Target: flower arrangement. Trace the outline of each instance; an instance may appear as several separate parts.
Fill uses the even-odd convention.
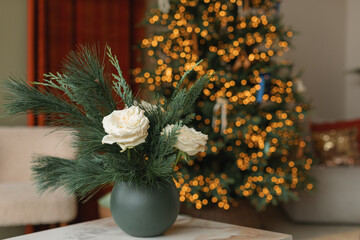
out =
[[[70,193],[74,193],[85,200],[93,194],[102,186],[121,181],[134,183],[140,186],[153,186],[160,182],[171,182],[178,174],[173,170],[181,159],[187,160],[189,156],[205,150],[207,136],[193,129],[186,126],[194,117],[192,111],[193,103],[209,80],[210,76],[206,75],[202,77],[190,87],[184,86],[184,80],[190,71],[186,72],[178,83],[170,100],[158,95],[151,103],[136,99],[122,75],[117,58],[112,54],[111,49],[107,46],[106,54],[110,64],[104,65],[104,59],[99,58],[99,51],[97,47],[80,46],[78,50],[70,53],[65,59],[62,73],[46,74],[44,80],[30,85],[24,81],[11,77],[5,81],[5,86],[9,103],[4,106],[9,114],[25,114],[29,111],[45,115],[47,124],[56,126],[60,129],[69,129],[74,136],[73,144],[76,149],[76,159],[72,160],[49,156],[38,156],[35,160],[32,168],[35,179],[41,191],[52,190],[63,187]],[[113,67],[117,72],[110,74],[107,70]]]

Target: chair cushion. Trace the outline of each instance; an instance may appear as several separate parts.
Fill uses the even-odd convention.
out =
[[[55,128],[47,127],[22,127],[19,126],[15,127],[0,127],[0,182],[31,182],[31,163],[35,156],[40,155],[47,155],[60,157],[70,159],[74,159],[74,150],[71,145],[72,139],[71,132],[63,130],[54,132]]]
[[[64,191],[60,189],[54,192],[46,192],[41,195],[39,195],[36,188],[30,183],[0,183],[0,226],[21,225],[34,224],[32,225],[59,223],[72,221],[76,217],[77,211],[77,205],[75,199],[72,197],[67,195]]]

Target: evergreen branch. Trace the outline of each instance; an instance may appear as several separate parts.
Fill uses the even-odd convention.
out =
[[[97,47],[95,46],[79,46],[78,51],[73,51],[68,54],[64,61],[63,77],[57,78],[58,82],[60,82],[63,91],[65,92],[64,88],[71,89],[71,99],[79,105],[84,107],[84,108],[89,115],[100,112],[104,114],[108,114],[116,108],[116,103],[112,95],[112,88],[109,80],[104,73],[104,66],[98,56],[99,55]],[[97,119],[100,116],[96,115],[91,117],[96,119],[101,121],[101,119]]]
[[[185,107],[185,111],[184,109],[185,114],[189,114],[188,113],[193,111],[193,106],[196,100],[200,95],[204,87],[209,83],[209,79],[214,75],[214,73],[210,75],[205,75],[200,77],[200,79],[195,82],[188,91],[187,94],[184,107]]]
[[[111,49],[108,45],[107,48],[107,54],[110,60],[110,62],[116,69],[118,73],[116,76],[116,74],[112,74],[112,75],[117,81],[118,82],[114,82],[113,88],[117,94],[118,94],[128,107],[132,106],[134,101],[134,96],[133,98],[132,92],[129,86],[123,76],[116,56],[112,55]]]
[[[116,156],[117,159],[108,154],[103,155],[97,154],[84,159],[70,160],[56,157],[46,156],[38,157],[33,163],[32,169],[35,180],[41,193],[47,191],[54,191],[62,186],[70,194],[75,194],[85,201],[89,199],[103,186],[112,184],[118,181],[132,181],[136,176],[133,170],[133,166],[128,166],[125,164],[119,165],[119,163],[124,162],[124,158]]]
[[[182,88],[183,83],[187,76],[192,72],[195,67],[199,65],[203,61],[199,61],[191,70],[186,72],[181,79],[175,89],[170,100],[170,102],[166,102],[167,115],[165,117],[164,122],[167,124],[173,124],[179,120],[177,119],[183,119],[185,124],[189,123],[193,118],[194,114],[190,114],[193,109],[193,105],[195,101],[199,96],[204,86],[208,83],[211,76],[207,75],[203,76],[193,84],[189,90]]]
[[[60,118],[56,119],[56,123],[62,123],[66,125],[72,125],[77,126],[79,125],[90,124],[88,119],[86,117],[77,106],[74,105],[60,97],[46,92],[43,93],[41,92],[33,86],[28,85],[26,82],[11,77],[4,81],[4,88],[9,89],[3,97],[10,102],[4,105],[7,114],[27,114],[29,110],[39,114],[57,115]]]
[[[193,68],[185,72],[181,79],[180,80],[177,84],[175,89],[172,95],[171,100],[173,100],[183,86],[183,84],[188,75],[193,71],[195,67],[199,65],[204,60],[200,60],[200,61],[196,63],[194,67],[191,67]]]
[[[82,199],[88,198],[96,192],[95,189],[110,183],[114,180],[112,175],[106,174],[105,169],[99,164],[92,162],[87,162],[86,165],[82,162],[47,156],[45,157],[40,157],[34,162],[34,166],[32,168],[35,180],[41,193],[47,190],[54,191],[62,186],[70,194],[76,194]],[[92,194],[89,195],[90,191]]]
[[[166,123],[171,124],[175,123],[180,117],[181,116],[185,114],[184,109],[186,108],[185,103],[186,103],[187,93],[185,89],[180,89],[177,93],[171,100],[168,104],[167,109],[167,113],[168,113],[165,120]]]
[[[152,176],[152,180],[151,178],[150,181],[156,181],[157,179],[161,179],[171,181],[173,174],[173,167],[177,158],[177,154],[178,150],[175,151],[173,146],[174,146],[177,140],[177,137],[182,126],[184,125],[180,122],[176,124],[175,123],[172,129],[168,132],[164,132],[159,135],[158,141],[152,142],[153,148],[150,154],[148,170],[148,175]]]
[[[77,140],[74,144],[74,148],[77,149],[76,155],[80,158],[84,158],[95,153],[101,152],[105,152],[118,153],[119,149],[117,145],[102,144],[102,139],[104,135],[106,135],[105,131],[101,125],[97,126],[83,126],[76,129],[79,131],[74,132],[74,135]]]
[[[177,140],[177,137],[181,128],[183,126],[181,122],[176,123],[178,124],[174,124],[173,128],[168,132],[163,132],[158,135],[158,141],[152,141],[153,149],[150,153],[150,161],[156,161],[160,159],[160,160],[166,158],[166,156],[170,155],[174,153],[174,146]]]

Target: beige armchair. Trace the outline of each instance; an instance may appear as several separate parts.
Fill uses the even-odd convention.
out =
[[[67,158],[73,158],[74,152],[70,145],[71,137],[69,132],[64,131],[56,132],[49,134],[55,128],[41,127],[0,127],[0,226],[31,225],[66,223],[71,221],[76,217],[77,211],[77,205],[74,197],[68,196],[64,191],[60,190],[51,193],[47,192],[41,195],[38,194],[35,186],[31,179],[31,164],[34,154],[50,155]]]

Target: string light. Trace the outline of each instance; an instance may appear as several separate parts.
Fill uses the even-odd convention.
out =
[[[180,190],[180,202],[192,202],[197,209],[212,203],[225,210],[237,205],[236,198],[245,197],[254,198],[260,207],[289,195],[290,189],[295,189],[301,186],[308,190],[313,188],[312,183],[304,183],[306,174],[313,162],[308,156],[309,152],[300,132],[308,105],[298,100],[291,76],[291,64],[284,62],[281,68],[290,71],[282,77],[276,68],[275,56],[282,56],[284,52],[288,51],[293,32],[279,23],[276,11],[277,0],[181,0],[173,2],[169,13],[163,13],[158,9],[150,9],[149,24],[158,26],[153,35],[141,41],[141,46],[154,64],[154,71],[146,71],[138,68],[133,71],[136,83],[146,84],[150,91],[162,91],[168,95],[184,73],[194,67],[199,58],[205,60],[195,68],[196,74],[190,75],[185,82],[190,84],[200,76],[217,72],[204,90],[202,98],[197,104],[198,112],[194,120],[195,124],[209,135],[210,139],[207,152],[199,155],[196,161],[190,161],[191,168],[182,167],[186,169],[175,184]],[[227,99],[228,127],[222,131],[220,116],[222,111],[214,112],[217,117],[212,127],[213,115],[212,106],[220,98]],[[262,103],[258,102],[258,95],[264,86],[267,90],[260,99]],[[214,164],[221,171],[207,173]],[[269,80],[264,80],[262,76],[268,72],[272,73]],[[297,151],[303,153],[294,160],[292,154]],[[222,159],[225,152],[228,159]],[[266,81],[265,87],[261,82]]]

